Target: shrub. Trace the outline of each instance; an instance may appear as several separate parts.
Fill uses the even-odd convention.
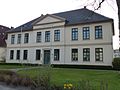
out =
[[[8,86],[11,82],[11,76],[7,75],[3,78],[5,78],[5,81]]]
[[[32,82],[30,78],[26,76],[21,79],[21,84],[22,86],[26,86],[27,87],[32,85]]]
[[[112,63],[114,69],[116,70],[120,70],[120,58],[114,58],[114,59]]]

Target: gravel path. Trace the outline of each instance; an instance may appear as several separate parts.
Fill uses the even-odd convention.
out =
[[[1,84],[0,86],[0,90],[30,90],[30,88],[24,87],[13,87]]]

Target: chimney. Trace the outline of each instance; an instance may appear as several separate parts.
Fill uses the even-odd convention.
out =
[[[44,16],[42,13],[41,16]]]
[[[84,9],[86,9],[86,6],[84,6]]]
[[[11,30],[13,30],[15,28],[11,26]]]

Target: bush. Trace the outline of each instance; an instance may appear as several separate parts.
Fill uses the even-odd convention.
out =
[[[113,63],[112,61],[113,69],[118,70],[120,70],[120,58],[114,58]]]

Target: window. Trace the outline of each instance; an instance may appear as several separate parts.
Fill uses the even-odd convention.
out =
[[[14,59],[14,50],[10,50],[10,58],[11,60]]]
[[[102,26],[95,26],[95,39],[102,39]]]
[[[72,49],[72,61],[78,61],[78,49]]]
[[[20,44],[21,42],[21,34],[18,34],[17,44]]]
[[[36,41],[37,43],[41,42],[41,32],[37,32],[37,36]]]
[[[89,27],[83,27],[83,40],[91,39],[90,38],[90,32]]]
[[[54,41],[60,41],[60,30],[55,30],[54,33]]]
[[[54,49],[54,59],[55,61],[59,61],[59,49]]]
[[[96,61],[103,61],[103,48],[95,48],[95,57]]]
[[[29,41],[29,33],[25,33],[24,38],[24,43],[28,43]]]
[[[23,53],[23,60],[27,60],[28,56],[28,50],[24,50]]]
[[[15,35],[12,35],[11,38],[11,44],[14,44],[15,42]]]
[[[20,50],[17,50],[16,57],[17,60],[20,60]]]
[[[83,61],[90,61],[90,48],[84,48],[83,51]]]
[[[78,28],[72,28],[72,40],[78,40]]]
[[[41,52],[42,51],[38,49],[37,51],[36,49],[36,60],[40,60]]]
[[[45,34],[45,42],[50,42],[50,31],[46,31]]]

